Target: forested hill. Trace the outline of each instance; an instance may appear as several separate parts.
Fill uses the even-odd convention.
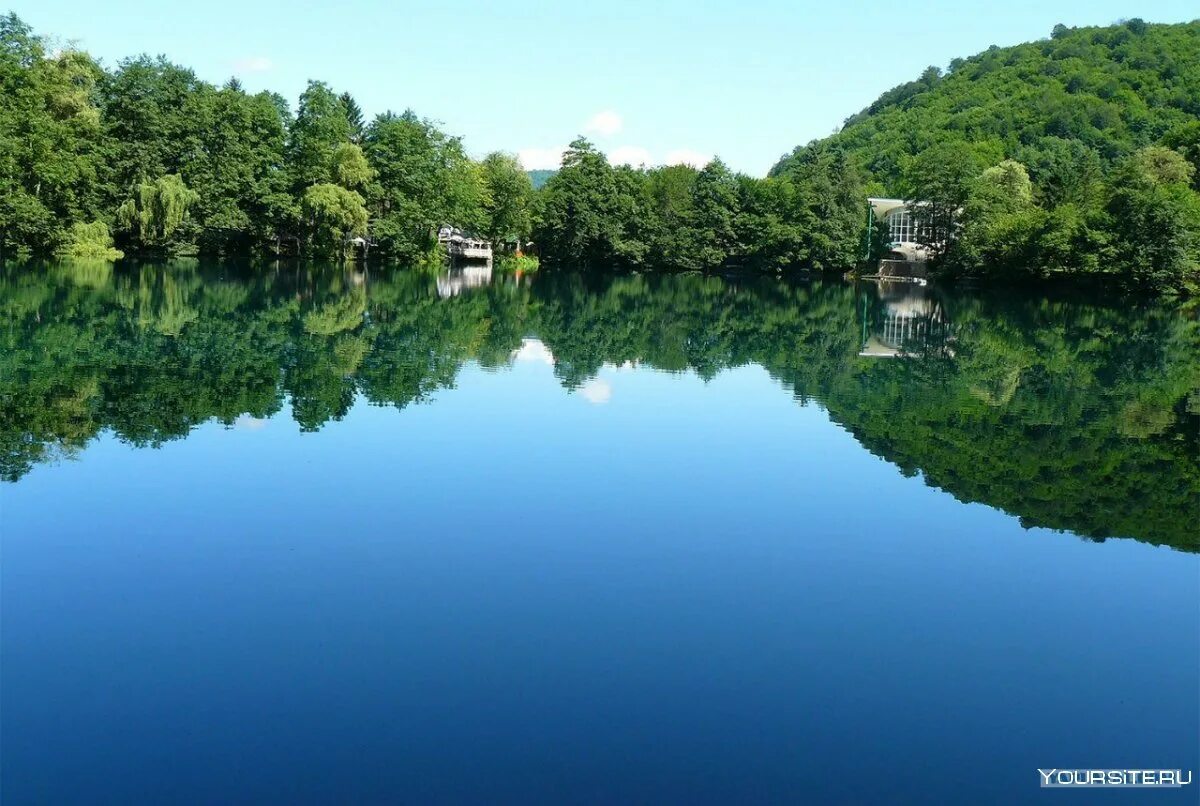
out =
[[[535,190],[540,189],[557,173],[557,169],[536,169],[527,171],[527,173]]]
[[[1144,146],[1160,143],[1182,151],[1200,165],[1200,20],[1182,24],[1151,24],[1133,20],[1106,27],[1069,28],[1057,25],[1048,39],[1005,48],[995,46],[970,58],[953,60],[946,71],[931,66],[918,78],[887,91],[865,109],[847,119],[840,133],[792,151],[771,170],[778,176],[814,148],[841,147],[880,185],[879,191],[903,196],[909,189],[908,172],[914,156],[946,142],[968,143],[983,165],[991,165],[1009,157],[1025,164],[1035,185],[1041,184],[1045,173],[1063,169],[1064,162],[1079,163],[1081,154],[1093,153],[1103,167]]]

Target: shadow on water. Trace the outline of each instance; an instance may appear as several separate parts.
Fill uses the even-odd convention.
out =
[[[316,430],[345,416],[357,400],[404,409],[451,385],[465,361],[505,368],[525,339],[538,338],[552,355],[555,375],[566,388],[581,388],[606,364],[626,364],[711,378],[726,368],[759,364],[804,402],[817,401],[869,451],[965,501],[981,502],[1019,516],[1024,525],[1067,530],[1089,538],[1128,537],[1197,552],[1200,503],[1200,331],[1194,318],[1155,301],[957,293],[905,283],[788,283],[691,275],[602,278],[550,273],[531,280],[465,268],[443,274],[287,265],[258,271],[199,264],[113,268],[110,264],[62,263],[0,269],[3,353],[0,357],[0,477],[16,482],[41,463],[76,454],[104,431],[130,444],[151,447],[185,436],[200,423],[270,416],[286,407],[304,430]]]

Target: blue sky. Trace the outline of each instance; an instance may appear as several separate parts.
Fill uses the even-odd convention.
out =
[[[164,54],[217,84],[236,74],[249,89],[275,89],[293,101],[311,77],[352,92],[368,114],[411,108],[462,137],[474,156],[498,149],[520,153],[528,167],[548,167],[573,136],[584,132],[616,161],[653,164],[703,159],[715,153],[736,169],[759,176],[794,145],[825,135],[887,88],[916,76],[928,64],[944,66],[954,57],[1047,36],[1054,24],[1097,25],[1136,15],[1152,22],[1179,22],[1200,16],[1195,0],[1087,0],[988,3],[921,1],[892,2],[646,1],[417,3],[356,0],[310,6],[293,2],[209,2],[179,5],[143,0],[112,0],[102,6],[80,0],[22,0],[10,6],[40,33],[76,42],[109,64],[141,52]]]

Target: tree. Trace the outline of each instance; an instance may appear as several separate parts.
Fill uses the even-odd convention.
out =
[[[1128,158],[1123,172],[1123,178],[1131,178],[1134,182],[1155,185],[1188,185],[1192,179],[1195,169],[1181,153],[1165,146],[1152,145],[1145,147]]]
[[[1193,167],[1192,180],[1192,186],[1194,190],[1200,191],[1200,118],[1179,125],[1169,131],[1163,139],[1163,144],[1176,150],[1184,156]]]
[[[14,14],[0,16],[0,255],[13,246],[43,252],[54,249],[73,220],[94,218],[102,211],[100,175],[103,171],[105,146],[100,113],[94,102],[95,90],[104,73],[85,53],[69,49],[48,56],[42,41]]]
[[[644,174],[628,168],[614,169],[603,154],[583,137],[572,142],[563,158],[561,170],[550,179],[542,191],[543,208],[534,238],[543,254],[555,262],[596,267],[638,259],[646,254],[647,245],[637,232],[645,213]]]
[[[689,233],[691,244],[690,254],[696,268],[706,269],[717,267],[736,257],[739,250],[737,235],[740,210],[739,190],[737,180],[721,160],[713,159],[697,175],[692,187],[692,197]]]
[[[977,150],[964,141],[947,141],[934,146],[920,153],[912,162],[905,176],[905,197],[910,203],[918,223],[918,239],[936,253],[942,253],[950,249],[956,236],[957,218],[970,193],[974,181],[981,171],[984,164]]]
[[[323,183],[309,187],[304,194],[302,204],[303,222],[312,248],[318,253],[332,255],[342,255],[350,238],[365,235],[367,227],[367,211],[362,197],[358,193],[333,184]]]
[[[117,71],[101,84],[102,116],[106,137],[112,145],[108,169],[111,180],[111,204],[118,205],[126,188],[168,174],[182,174],[188,159],[203,150],[199,142],[201,131],[197,122],[205,117],[198,108],[198,93],[202,85],[191,71],[161,58],[140,57],[120,62]]]
[[[1114,252],[1119,263],[1134,281],[1143,285],[1194,290],[1200,287],[1200,195],[1189,186],[1194,168],[1179,153],[1160,147],[1149,147],[1130,157],[1122,166],[1109,207],[1112,218]]]
[[[953,252],[950,256],[955,271],[980,273],[1031,269],[1036,263],[1036,237],[1045,217],[1033,206],[1033,187],[1024,165],[1012,160],[1005,160],[981,173],[974,183],[960,216]]]
[[[133,186],[130,197],[118,208],[116,217],[118,225],[136,249],[167,250],[174,246],[188,218],[188,212],[198,200],[198,194],[187,187],[178,175],[168,173],[152,182],[139,183]]]
[[[485,217],[484,233],[492,242],[511,241],[521,242],[529,238],[531,227],[531,212],[533,191],[532,182],[514,155],[495,152],[486,156],[481,165],[483,181],[485,188],[483,210]]]
[[[446,224],[467,228],[483,227],[482,195],[483,183],[478,171],[473,169],[458,138],[448,137],[433,124],[409,111],[400,116],[389,112],[377,117],[367,129],[364,151],[375,174],[366,194],[371,208],[373,237],[381,252],[411,259],[431,249],[436,228]]]
[[[1103,195],[1103,160],[1096,149],[1078,140],[1069,140],[1058,137],[1041,138],[1036,144],[1018,149],[1015,159],[1027,167],[1036,203],[1048,208],[1068,203],[1090,207],[1101,203]]]
[[[344,102],[323,82],[311,80],[301,96],[296,116],[289,130],[288,159],[293,178],[293,187],[300,192],[311,185],[330,182],[331,178],[331,160],[336,147],[350,143],[352,129]]]
[[[646,197],[644,229],[648,246],[648,259],[661,267],[684,265],[692,260],[691,224],[694,212],[694,187],[699,171],[690,165],[674,165],[652,170],[646,176],[644,193]]]
[[[340,97],[350,129],[350,140],[356,144],[361,143],[365,129],[365,120],[360,106],[349,92],[343,92]]]
[[[373,173],[362,150],[358,145],[351,143],[342,143],[335,147],[330,157],[330,175],[335,183],[350,190],[358,190],[364,188],[372,177]]]
[[[114,243],[108,226],[102,222],[76,222],[72,226],[66,238],[56,253],[61,257],[108,260],[114,260],[122,257],[123,253],[114,247]]]
[[[849,270],[862,259],[864,212],[866,194],[860,172],[842,147],[832,146],[827,148],[813,148],[792,164],[782,177],[796,187],[790,214],[791,222],[801,221],[803,226],[798,233],[805,245],[805,263],[819,270]],[[802,201],[807,207],[802,210],[795,205]]]
[[[1009,212],[1030,206],[1033,202],[1032,184],[1025,165],[1013,160],[1005,160],[983,171],[972,191],[972,203],[987,205],[989,211],[1000,211]]]
[[[204,85],[198,88],[194,100],[197,148],[181,166],[181,178],[200,196],[193,213],[199,233],[198,240],[203,252],[238,253],[261,247],[277,235],[278,223],[272,218],[273,200],[288,192],[289,179],[284,168],[285,121],[272,97],[266,93],[247,95],[237,86],[227,86],[219,90]]]

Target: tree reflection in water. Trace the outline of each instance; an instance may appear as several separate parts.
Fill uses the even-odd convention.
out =
[[[287,406],[300,427],[313,431],[345,416],[357,400],[404,409],[451,385],[465,361],[504,368],[529,337],[545,345],[557,377],[568,390],[584,387],[606,363],[694,373],[707,380],[727,368],[755,364],[785,384],[801,402],[816,400],[868,450],[966,501],[978,501],[1017,515],[1025,525],[1068,530],[1090,538],[1121,536],[1197,551],[1200,492],[1200,331],[1195,320],[1169,305],[1147,301],[1033,297],[1012,293],[971,295],[915,286],[795,283],[688,275],[646,277],[545,274],[534,281],[396,270],[289,267],[249,270],[184,263],[116,269],[104,263],[8,266],[0,272],[0,303],[6,324],[0,367],[0,475],[12,483],[43,462],[74,454],[105,430],[132,445],[152,447],[185,436],[201,422],[270,417]]]

